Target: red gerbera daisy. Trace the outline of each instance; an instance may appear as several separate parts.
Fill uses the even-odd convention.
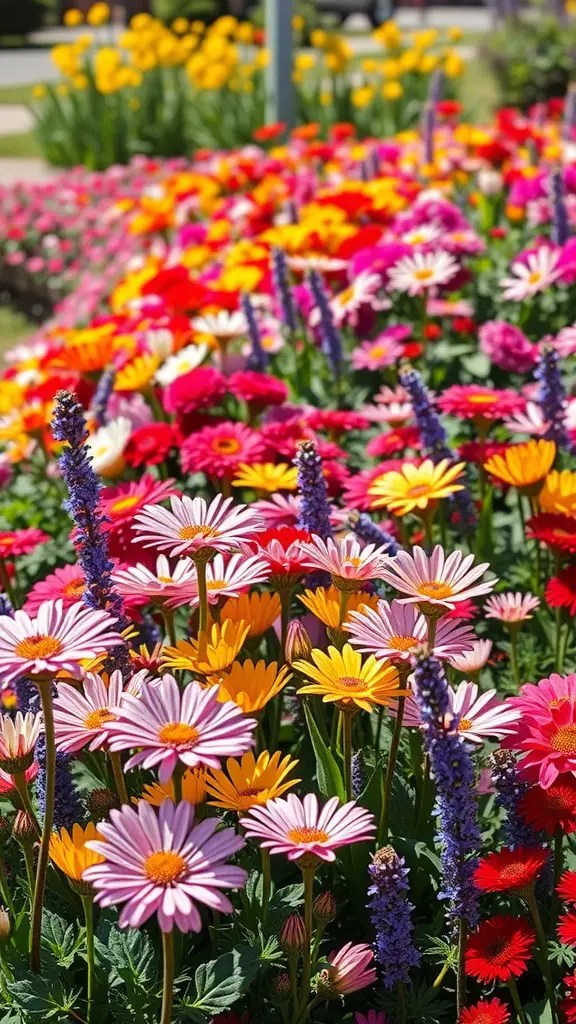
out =
[[[220,371],[213,367],[199,367],[178,377],[165,388],[162,395],[163,404],[166,411],[173,414],[180,414],[209,408],[218,405],[228,390],[228,384],[226,379]]]
[[[109,553],[111,557],[134,564],[135,559],[145,562],[143,548],[133,545],[134,534],[131,529],[135,513],[148,504],[157,504],[172,495],[176,495],[181,492],[173,486],[175,482],[172,478],[162,482],[157,480],[150,474],[144,474],[139,481],[103,488],[100,497],[99,510],[106,520],[102,525],[103,530],[108,533]]]
[[[206,427],[187,437],[181,449],[181,464],[185,473],[205,472],[209,477],[224,478],[231,478],[237,471],[239,464],[261,461],[265,449],[261,435],[244,424],[226,421],[214,427]]]
[[[551,578],[546,586],[545,595],[546,600],[551,608],[566,608],[571,616],[576,615],[576,565],[570,565],[557,574],[557,576]]]
[[[531,948],[535,940],[535,931],[527,920],[506,915],[499,915],[481,923],[474,934],[469,937],[465,955],[466,973],[480,981],[487,983],[495,981],[507,982],[511,978],[518,977],[524,972],[531,957]]]
[[[446,390],[437,400],[437,404],[443,412],[457,416],[464,419],[480,419],[486,421],[491,421],[501,419],[523,410],[526,404],[524,397],[511,390],[498,390],[493,388],[477,385],[454,385]]]
[[[288,388],[284,382],[268,374],[249,371],[240,371],[233,374],[228,381],[229,390],[237,399],[247,402],[253,411],[260,411],[268,406],[282,405],[288,396]]]
[[[35,550],[41,544],[51,539],[48,535],[41,530],[36,528],[26,528],[12,531],[0,531],[0,558],[5,559],[27,554]]]
[[[506,1024],[510,1019],[510,1013],[506,1005],[496,998],[489,1000],[482,1000],[476,1004],[463,1010],[458,1020],[458,1024]]]
[[[417,427],[399,427],[379,435],[371,441],[369,443],[366,450],[368,455],[372,457],[385,457],[396,453],[402,451],[406,448],[416,448],[420,440],[420,433]]]
[[[576,779],[570,775],[560,777],[549,789],[544,789],[538,785],[531,787],[522,798],[518,807],[518,812],[527,823],[537,830],[543,830],[552,836],[558,829],[567,834],[576,831]]]
[[[560,1003],[558,1007],[564,1018],[567,1024],[574,1024],[576,1021],[576,974],[566,976],[563,980],[568,990],[566,998]]]
[[[576,871],[572,870],[568,870],[563,873],[559,881],[557,888],[558,893],[563,900],[572,903],[576,904]]]
[[[171,424],[158,422],[144,425],[133,432],[129,439],[123,454],[126,462],[132,467],[155,465],[164,461],[169,454],[172,448],[177,447],[180,440],[178,428]]]
[[[527,537],[541,541],[553,549],[572,553],[576,553],[576,519],[566,515],[545,513],[534,517],[527,522]]]
[[[458,451],[460,458],[467,462],[472,462],[483,466],[486,461],[494,455],[498,454],[502,454],[508,449],[509,445],[503,443],[493,442],[471,441],[459,446]]]
[[[532,886],[541,871],[549,856],[548,851],[535,847],[520,846],[513,850],[505,849],[491,854],[480,860],[473,876],[473,880],[476,887],[484,892],[503,892],[524,890]]]
[[[557,931],[560,942],[571,947],[576,947],[576,912],[572,911],[559,917]]]

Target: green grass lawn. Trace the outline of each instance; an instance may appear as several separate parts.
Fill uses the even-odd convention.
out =
[[[28,105],[32,97],[33,84],[29,85],[17,85],[0,87],[0,104]]]
[[[34,331],[34,326],[24,315],[9,307],[4,306],[0,306],[0,361],[2,361],[3,353],[11,348],[18,342],[23,341],[30,337]]]
[[[41,156],[41,151],[33,132],[9,135],[0,135],[0,158],[8,157],[21,158],[36,158]],[[0,87],[0,104],[28,105],[32,97],[33,84],[28,85],[19,85]]]

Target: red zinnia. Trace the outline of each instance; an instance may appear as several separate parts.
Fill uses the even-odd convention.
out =
[[[563,980],[568,990],[567,996],[559,1005],[559,1009],[568,1024],[574,1024],[576,1021],[576,974],[566,976]]]
[[[178,377],[165,388],[162,395],[164,407],[168,413],[179,414],[206,408],[210,408],[219,403],[226,393],[228,386],[226,379],[220,371],[212,367],[199,367]]]
[[[235,373],[229,378],[228,385],[230,391],[237,399],[247,402],[255,412],[270,406],[282,405],[288,396],[288,388],[284,382],[268,374],[249,371],[240,371]]]
[[[474,934],[469,937],[465,955],[466,973],[480,981],[487,983],[495,981],[507,982],[510,978],[519,976],[524,972],[531,957],[531,948],[535,940],[535,931],[526,919],[513,917],[509,915],[499,915],[481,923]]]
[[[507,1006],[498,999],[496,998],[489,1000],[482,1000],[475,1005],[467,1008],[463,1010],[458,1020],[458,1024],[506,1024],[510,1019],[510,1014]]]
[[[170,453],[171,449],[179,445],[179,431],[175,425],[159,422],[145,425],[135,430],[130,437],[123,454],[126,462],[133,467],[144,465],[155,465],[164,461]]]
[[[205,472],[208,476],[218,478],[231,477],[236,473],[240,464],[260,461],[264,454],[264,445],[261,435],[244,424],[225,421],[214,427],[207,426],[188,437],[181,448],[181,464],[185,473]]]
[[[567,870],[561,876],[557,888],[558,893],[564,901],[576,904],[576,871],[572,870]]]
[[[372,457],[380,458],[395,454],[404,450],[409,447],[414,449],[418,446],[420,439],[420,433],[417,427],[409,426],[405,427],[399,427],[379,435],[368,443],[366,450],[367,454]]]
[[[26,528],[12,531],[0,531],[0,559],[10,558],[31,553],[41,544],[51,539],[48,535],[38,528]]]
[[[552,836],[558,829],[567,834],[576,831],[576,780],[572,775],[561,776],[549,789],[544,789],[538,785],[531,787],[522,798],[518,807],[518,812],[524,820],[536,830],[543,830]]]
[[[576,912],[572,912],[559,916],[557,932],[560,942],[571,947],[576,947]]]
[[[537,847],[520,846],[513,850],[505,849],[491,854],[480,860],[473,876],[473,881],[477,888],[485,892],[503,892],[519,890],[523,890],[531,886],[540,873],[549,856],[549,852]]]
[[[576,565],[572,565],[558,573],[558,575],[550,579],[546,587],[545,596],[547,603],[553,608],[566,608],[571,616],[576,615]]]
[[[545,513],[534,517],[527,522],[527,538],[540,541],[557,550],[576,553],[576,519],[566,515]]]

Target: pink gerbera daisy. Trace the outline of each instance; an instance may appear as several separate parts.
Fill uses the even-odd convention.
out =
[[[137,482],[123,483],[113,487],[103,488],[100,495],[99,511],[106,519],[102,526],[108,535],[109,555],[124,562],[133,558],[137,550],[132,546],[133,538],[132,527],[136,513],[148,505],[156,505],[167,498],[180,493],[173,485],[175,480],[158,481],[150,474],[144,474]]]
[[[514,734],[504,741],[505,746],[525,753],[518,763],[519,767],[530,781],[536,781],[544,789],[548,789],[556,780],[560,774],[569,773],[576,776],[576,705],[570,700],[551,708],[548,718],[520,717],[514,729]],[[521,716],[522,707],[517,698],[508,702]]]
[[[377,547],[373,544],[361,545],[355,534],[349,534],[336,541],[331,538],[325,539],[313,534],[310,543],[302,543],[302,550],[308,567],[329,573],[335,586],[344,590],[354,590],[364,581],[380,577],[385,566],[391,559],[386,553],[386,546]]]
[[[82,660],[94,658],[110,648],[125,643],[117,629],[115,620],[105,611],[89,609],[77,602],[65,611],[61,601],[47,601],[40,606],[37,617],[32,619],[27,613],[21,610],[15,612],[14,618],[7,616],[0,617],[0,673],[7,682],[19,676],[54,675],[62,669],[74,673]]]
[[[10,799],[18,794],[16,788],[13,775],[1,769],[0,770],[0,796],[5,796]],[[37,761],[34,761],[24,773],[26,783],[29,784],[38,776],[39,766]]]
[[[331,797],[321,809],[314,794],[307,794],[303,800],[290,793],[286,798],[278,798],[271,801],[264,807],[254,807],[239,823],[245,828],[247,837],[259,838],[262,847],[275,854],[285,853],[292,862],[306,855],[312,855],[323,861],[335,861],[335,850],[344,845],[371,839],[376,828],[373,815],[357,805],[354,801],[341,805],[337,797]]]
[[[253,503],[252,507],[260,516],[264,522],[266,529],[284,526],[296,526],[298,522],[300,513],[300,498],[292,495],[274,494],[268,499],[262,499]]]
[[[218,687],[203,688],[194,680],[181,691],[173,676],[165,674],[159,682],[142,684],[140,697],[127,693],[123,697],[121,706],[112,709],[116,719],[107,723],[109,746],[112,753],[137,747],[142,748],[126,762],[126,770],[141,764],[147,769],[159,767],[159,781],[164,784],[171,776],[178,762],[193,768],[202,765],[218,769],[222,757],[238,757],[247,752],[252,745],[256,721],[243,714],[238,705],[230,701],[218,703]]]
[[[519,592],[508,592],[491,596],[486,602],[484,606],[485,617],[499,620],[508,624],[518,624],[532,618],[531,612],[540,605],[540,599],[529,593],[523,595]]]
[[[54,703],[55,737],[57,749],[71,754],[86,747],[92,751],[104,746],[107,738],[105,724],[113,720],[115,716],[111,709],[121,703],[123,691],[123,674],[117,670],[111,674],[108,684],[96,673],[87,673],[83,681],[83,691],[65,682],[59,683],[57,697]]]
[[[48,535],[38,528],[26,528],[24,529],[9,531],[0,531],[0,559],[8,559],[30,553],[40,545],[51,539]]]
[[[328,956],[330,966],[320,973],[318,990],[334,997],[343,996],[362,989],[374,983],[377,978],[377,972],[373,967],[369,967],[373,960],[374,956],[372,948],[365,944],[352,945],[349,941],[340,950],[331,952]]]
[[[488,640],[477,640],[472,645],[470,650],[459,654],[453,654],[448,659],[451,665],[458,671],[464,674],[474,674],[480,671],[485,665],[489,659],[492,648],[492,641]]]
[[[526,402],[523,396],[511,390],[501,390],[479,385],[454,385],[445,390],[438,400],[438,406],[443,412],[457,416],[464,419],[478,419],[490,421],[506,418],[519,412],[524,409]]]
[[[502,701],[496,690],[480,691],[478,685],[472,682],[462,681],[456,690],[448,688],[451,715],[457,720],[457,731],[463,739],[475,744],[482,744],[486,738],[501,739],[515,732],[515,723],[519,716],[518,711],[507,702]],[[421,717],[418,703],[414,697],[410,697],[406,702],[403,721],[406,726],[417,727],[421,726]],[[395,715],[394,706],[390,714]]]
[[[110,812],[110,820],[98,823],[98,830],[105,839],[88,841],[87,846],[103,856],[104,861],[86,869],[82,877],[96,889],[95,901],[104,907],[125,903],[119,921],[120,927],[139,927],[156,912],[161,931],[170,932],[176,926],[180,932],[202,931],[202,917],[195,903],[201,903],[220,913],[231,913],[232,905],[221,889],[242,887],[248,875],[244,869],[226,863],[227,859],[245,846],[244,840],[230,828],[218,830],[218,818],[208,818],[194,826],[194,808],[187,800],[175,805],[168,799],[163,801],[157,814],[151,805],[141,800],[136,810],[126,805]]]
[[[553,710],[565,704],[576,705],[576,674],[564,676],[554,673],[548,678],[542,679],[536,684],[529,683],[522,685],[518,695],[509,698],[510,703],[519,708],[522,721],[527,717],[536,719],[544,722],[548,721]]]
[[[381,658],[408,660],[415,649],[427,642],[428,628],[425,616],[417,612],[413,605],[394,600],[390,604],[382,599],[375,610],[367,606],[361,611],[351,611],[345,626],[349,631],[351,644],[363,652],[372,653]],[[472,650],[474,634],[471,628],[456,622],[451,622],[440,619],[438,623],[433,653],[437,658],[444,659],[467,650]]]
[[[353,351],[351,360],[353,368],[357,370],[366,369],[372,371],[376,371],[382,368],[393,365],[399,360],[403,353],[404,346],[392,336],[387,336],[385,331],[372,341],[366,341]]]
[[[214,427],[208,426],[190,435],[184,442],[181,448],[181,464],[185,473],[205,472],[211,478],[231,478],[236,474],[241,463],[250,463],[262,461],[265,454],[265,446],[262,436],[256,431],[241,423],[226,421]]]
[[[147,542],[146,546],[151,546],[170,551],[171,555],[189,554],[192,558],[203,552],[228,551],[251,538],[252,534],[264,528],[264,524],[257,513],[246,505],[234,503],[233,499],[217,495],[209,505],[204,498],[171,497],[171,511],[159,506],[148,506],[136,516],[135,531],[141,536],[137,539]]]
[[[81,601],[86,587],[86,583],[83,571],[80,565],[74,564],[57,569],[43,580],[35,584],[29,592],[24,608],[28,615],[32,616],[36,615],[40,606],[44,601],[61,599],[64,608],[68,608],[73,604]]]
[[[480,583],[476,582],[489,566],[489,562],[473,566],[474,554],[463,556],[462,551],[456,550],[447,557],[442,546],[438,544],[430,555],[417,545],[410,553],[402,551],[389,561],[381,573],[382,578],[401,593],[409,596],[402,599],[402,603],[416,603],[426,614],[439,614],[445,610],[452,609],[460,602],[477,595],[489,593],[496,583],[496,579]]]

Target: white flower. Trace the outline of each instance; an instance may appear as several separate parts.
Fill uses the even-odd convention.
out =
[[[480,671],[485,665],[489,659],[492,648],[492,641],[488,640],[478,640],[473,643],[473,649],[469,651],[465,651],[452,656],[448,659],[450,664],[460,672],[467,674],[469,673],[473,674]]]
[[[147,346],[150,352],[158,356],[160,360],[165,360],[172,354],[174,346],[174,336],[171,330],[165,327],[160,327],[145,331],[145,338]]]
[[[440,231],[436,227],[423,225],[406,232],[401,236],[401,240],[412,246],[422,245],[435,240],[440,235]]]
[[[194,563],[188,558],[178,560],[173,571],[166,556],[159,555],[156,562],[156,571],[154,572],[141,563],[117,570],[111,575],[116,588],[121,595],[130,597],[137,596],[147,596],[150,600],[175,606],[187,603],[188,599],[185,587],[192,581],[196,585],[196,571]]]
[[[390,289],[408,293],[413,296],[421,294],[435,285],[444,284],[456,275],[458,268],[458,264],[450,255],[444,252],[416,252],[413,256],[401,258],[391,269],[389,273]]]
[[[382,310],[390,306],[389,299],[376,299],[376,293],[381,285],[381,279],[379,275],[364,271],[345,289],[329,300],[335,324],[339,327],[348,317],[353,324],[356,313],[364,305],[369,305],[375,309]],[[315,307],[308,318],[311,326],[317,326],[320,322],[321,315],[319,309]]]
[[[548,429],[548,424],[544,419],[540,407],[534,402],[528,401],[524,411],[518,412],[506,419],[503,423],[510,432],[538,436],[544,435]]]
[[[86,443],[87,454],[92,460],[92,465],[95,472],[104,477],[114,477],[122,473],[125,465],[123,453],[133,429],[131,421],[124,417],[119,417],[99,429],[89,437]]]
[[[244,315],[241,311],[231,312],[222,309],[215,314],[207,314],[193,319],[191,326],[199,333],[211,335],[216,338],[225,341],[229,341],[247,334],[247,323]]]
[[[507,277],[500,280],[501,286],[505,289],[502,295],[502,299],[510,299],[516,301],[521,301],[544,290],[556,280],[561,272],[557,267],[561,254],[544,245],[534,253],[530,253],[527,257],[527,265],[519,262],[513,263],[511,269],[515,277]]]
[[[327,256],[317,255],[318,256],[298,257],[288,257],[287,262],[290,269],[301,272],[309,271],[314,269],[324,273],[333,272],[337,272],[346,269],[347,265],[347,261],[341,259],[333,258]]]
[[[179,377],[197,368],[204,360],[208,352],[208,347],[204,344],[191,344],[180,350],[177,354],[170,356],[158,370],[156,374],[156,381],[163,386],[167,386]]]

